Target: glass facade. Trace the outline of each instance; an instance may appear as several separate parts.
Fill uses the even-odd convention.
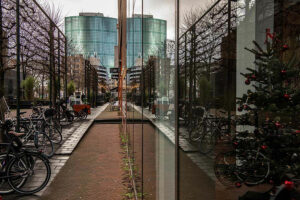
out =
[[[100,59],[101,64],[106,67],[110,68],[114,67],[114,47],[117,46],[117,28],[116,30],[117,23],[117,19],[101,16],[73,16],[65,18],[65,33],[70,42],[71,46],[76,47],[76,52],[72,51],[72,47],[70,51],[73,54],[82,54],[87,57],[90,57],[96,54]]]
[[[300,70],[299,49],[300,2],[295,0],[217,0],[205,5],[202,1],[180,0],[175,10],[175,1],[169,1],[167,14],[177,16],[177,24],[168,19],[173,26],[177,51],[173,49],[170,56],[168,50],[164,48],[164,54],[145,55],[147,43],[147,31],[136,33],[133,48],[142,59],[141,77],[140,82],[131,83],[127,85],[128,122],[127,127],[132,154],[137,169],[137,185],[144,199],[217,200],[283,200],[299,199],[299,189],[293,187],[299,183],[300,169],[299,149],[300,145],[299,128],[300,97],[299,74]],[[135,28],[141,27],[149,19],[146,15],[141,19],[134,19]],[[144,1],[144,13],[155,13],[155,9]],[[138,46],[141,41],[142,49]],[[130,22],[127,26],[133,26]],[[139,52],[144,50],[144,54]]]
[[[126,127],[130,150],[130,155],[134,162],[135,173],[134,178],[136,182],[137,193],[141,196],[139,199],[160,200],[175,200],[175,181],[176,177],[175,152],[175,88],[175,66],[174,61],[175,49],[174,42],[174,38],[169,38],[168,34],[175,35],[174,29],[167,31],[168,24],[174,23],[175,18],[168,17],[164,18],[161,14],[161,8],[154,8],[149,6],[154,3],[150,1],[135,0],[137,1],[129,1],[129,4],[134,2],[136,6],[134,10],[129,9],[127,24],[127,65],[130,70],[128,77],[135,77],[127,81],[126,91],[127,113]],[[168,1],[163,7],[167,9],[166,16],[174,16],[175,10],[175,1]],[[144,13],[150,13],[161,19],[157,19],[150,15]]]
[[[299,8],[299,1],[287,0],[239,0],[235,1],[219,0],[205,8],[200,15],[193,14],[193,5],[187,0],[181,0],[179,5],[181,26],[184,30],[180,34],[178,50],[178,131],[177,136],[179,140],[178,144],[178,199],[252,200],[283,199],[299,199],[298,189],[292,187],[299,179],[299,126],[299,94],[300,90],[298,82],[299,76]],[[194,23],[188,24],[188,19],[194,17]]]
[[[74,16],[65,18],[65,30],[66,35],[70,40],[72,45],[76,47],[76,54],[82,54],[86,56],[94,56],[95,52],[99,58],[100,56],[101,63],[108,68],[114,67],[114,48],[117,44],[117,19],[100,16]],[[164,57],[166,47],[167,33],[167,22],[164,20],[156,19],[149,15],[150,16],[144,17],[143,33],[144,41],[143,49],[144,53],[143,57],[147,58],[152,55],[157,56]],[[133,67],[137,59],[142,57],[142,37],[141,39],[142,31],[142,19],[141,15],[135,15],[132,17],[127,19],[127,64],[128,68]]]
[[[146,61],[150,56],[154,56],[165,57],[166,44],[167,36],[167,20],[156,19],[152,17],[154,16],[148,15],[143,15],[143,31],[142,28],[142,15],[135,15],[132,17],[127,19],[127,68],[134,66],[137,58],[142,58],[142,48],[143,46],[143,60]],[[143,33],[143,40],[142,38],[142,31]],[[142,41],[143,41],[143,45],[142,45]]]

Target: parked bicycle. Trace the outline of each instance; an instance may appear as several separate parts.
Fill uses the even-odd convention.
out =
[[[215,160],[214,170],[216,176],[220,182],[226,185],[234,182],[243,183],[247,185],[256,185],[264,182],[277,176],[281,176],[283,174],[290,173],[296,175],[300,175],[300,153],[298,137],[295,131],[286,129],[285,131],[276,131],[270,132],[270,130],[275,130],[268,126],[264,128],[262,133],[257,131],[251,135],[248,131],[237,134],[237,140],[233,142],[235,147],[235,149],[228,152],[218,154]]]
[[[83,120],[87,118],[88,114],[88,108],[86,107],[78,111],[73,110],[69,110],[63,101],[56,103],[56,109],[57,113],[59,113],[60,122],[64,124],[70,124],[74,122],[76,120]]]
[[[6,150],[0,153],[0,194],[6,194],[15,191],[22,194],[27,194],[25,195],[36,193],[42,190],[48,183],[50,179],[51,174],[51,170],[50,166],[49,161],[41,152],[37,151],[28,150],[23,147],[21,140],[17,137],[19,133],[12,131],[14,125],[11,120],[7,120],[4,122],[0,122],[0,128],[4,131],[4,135],[5,135],[8,142],[6,143],[2,143],[1,146],[6,146]]]
[[[189,134],[189,140],[192,142],[197,142],[199,152],[203,154],[207,154],[211,152],[215,147],[218,141],[222,139],[226,140],[230,139],[231,134],[230,132],[231,126],[234,126],[234,120],[232,115],[229,121],[227,117],[223,117],[228,113],[222,111],[218,111],[224,116],[216,116],[211,114],[203,107],[196,107],[191,118],[190,122],[188,123],[187,130]]]
[[[53,156],[54,152],[54,147],[53,143],[56,144],[60,144],[62,141],[62,129],[59,123],[55,118],[56,112],[54,109],[44,109],[39,111],[42,113],[36,113],[27,118],[22,117],[20,120],[20,131],[24,134],[20,135],[23,143],[27,146],[32,146],[42,151],[45,155],[49,157]],[[16,118],[14,121],[16,125]]]

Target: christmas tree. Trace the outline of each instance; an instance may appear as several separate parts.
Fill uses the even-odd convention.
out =
[[[254,49],[245,48],[255,55],[255,69],[247,68],[248,72],[241,75],[245,77],[245,84],[253,86],[240,98],[238,98],[238,112],[247,111],[246,114],[242,114],[242,117],[246,118],[253,117],[252,123],[248,122],[250,126],[253,125],[257,128],[261,127],[265,120],[274,122],[277,127],[290,126],[290,125],[297,126],[297,117],[300,111],[300,101],[299,72],[299,64],[296,59],[296,56],[292,56],[289,60],[284,60],[283,57],[284,53],[290,48],[277,38],[276,34],[270,34],[270,30],[267,30],[265,45],[266,49],[264,50],[255,40],[253,43],[255,47]]]
[[[251,86],[249,90],[241,97],[237,100],[239,115],[238,125],[242,127],[246,125],[254,127],[254,129],[244,128],[244,133],[236,136],[244,142],[250,138],[251,142],[255,141],[257,145],[243,145],[241,152],[245,151],[247,147],[253,150],[257,150],[257,147],[261,147],[263,154],[271,160],[271,169],[270,178],[279,179],[278,177],[283,176],[287,173],[287,169],[292,169],[300,172],[299,161],[294,160],[295,154],[299,152],[299,120],[300,106],[299,63],[294,55],[287,59],[285,55],[289,52],[289,46],[279,39],[276,34],[272,34],[267,29],[265,44],[264,48],[260,46],[257,42],[253,42],[255,48],[251,49],[245,48],[255,55],[255,69],[247,68],[247,73],[240,73],[245,79],[245,84]]]
[[[298,82],[299,77],[299,64],[296,59],[296,56],[291,56],[287,59],[289,48],[284,42],[280,41],[276,35],[267,30],[265,43],[263,48],[254,40],[254,48],[247,50],[255,55],[254,68],[247,68],[247,72],[241,74],[245,79],[245,85],[249,85],[249,89],[237,100],[237,109],[239,113],[237,122],[236,134],[232,142],[235,150],[221,153],[216,157],[215,166],[215,174],[219,181],[224,184],[235,182],[236,187],[241,187],[241,182],[250,185],[255,185],[267,181],[279,183],[287,173],[291,173],[300,178],[300,133],[299,129],[298,118],[300,111],[300,86]]]

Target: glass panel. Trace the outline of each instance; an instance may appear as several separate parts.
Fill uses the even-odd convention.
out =
[[[180,12],[179,67],[179,88],[178,93],[179,109],[179,199],[216,199],[221,200],[244,199],[295,199],[298,194],[292,187],[288,190],[287,185],[298,181],[299,173],[299,160],[294,158],[298,155],[299,142],[298,137],[299,122],[298,118],[299,70],[298,50],[299,46],[299,10],[300,2],[296,1],[270,0],[240,0],[234,1],[220,0],[206,5],[202,4],[196,5],[188,1],[180,0]]]
[[[175,51],[175,31],[174,27],[175,1],[164,2],[160,9],[155,9],[152,5],[159,2],[151,1],[144,1],[144,7],[142,10],[142,1],[134,1],[129,1],[130,9],[129,15],[127,21],[127,65],[128,69],[127,80],[127,96],[130,100],[130,109],[128,109],[128,120],[133,121],[127,125],[129,132],[131,147],[131,152],[134,157],[134,161],[137,168],[137,184],[139,189],[138,193],[143,194],[143,199],[175,199],[175,134],[174,130],[175,126],[175,108],[174,104],[175,92],[175,63],[174,59]],[[135,9],[132,9],[134,2],[135,2]],[[165,9],[166,13],[163,13],[161,9]]]
[[[157,0],[151,1],[144,1],[143,50],[143,61],[144,65],[143,70],[143,93],[144,97],[143,106],[143,111],[145,115],[145,120],[151,120],[151,127],[153,134],[146,130],[147,126],[145,126],[144,135],[144,171],[143,175],[144,185],[144,193],[153,195],[148,195],[148,199],[175,199],[175,108],[174,104],[175,100],[175,69],[174,60],[175,48],[174,44],[175,34],[175,20],[174,16],[175,12],[175,1],[166,1],[162,2]],[[159,8],[152,6],[155,4],[160,4]],[[153,163],[148,165],[147,163]]]
[[[216,181],[214,167],[216,156],[228,148],[228,143],[234,131],[232,124],[232,117],[235,113],[236,60],[235,56],[236,32],[235,24],[236,16],[236,3],[225,0],[211,2],[208,4],[192,4],[188,1],[180,1],[180,25],[179,54],[179,75],[178,79],[179,85],[178,97],[179,105],[179,183],[179,189],[180,199],[226,199],[226,196],[218,195],[221,188]]]

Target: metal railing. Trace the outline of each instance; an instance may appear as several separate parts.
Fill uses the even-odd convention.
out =
[[[228,111],[228,117],[234,108],[235,100],[230,98],[235,94],[229,95],[230,92],[235,93],[235,59],[236,49],[235,45],[236,29],[236,13],[238,4],[231,0],[218,0],[206,11],[203,14],[193,25],[183,32],[178,41],[179,47],[179,75],[178,79],[179,89],[179,116],[188,121],[194,117],[193,112],[197,106],[203,106],[207,108],[221,108]]]
[[[26,79],[29,75],[35,77],[39,85],[39,89],[37,92],[41,98],[45,98],[46,89],[49,94],[50,105],[54,104],[56,100],[60,98],[60,89],[63,82],[64,88],[64,98],[67,99],[67,87],[68,65],[67,59],[68,51],[68,43],[64,34],[49,15],[47,13],[36,0],[0,0],[0,43],[1,47],[0,54],[0,75],[3,79],[5,71],[12,70],[16,71],[15,83],[16,93],[14,94],[17,98],[17,117],[19,120],[20,110],[20,104],[21,96],[25,97],[27,94],[21,91],[21,81]],[[1,89],[0,97],[4,95],[4,80],[0,83]]]

